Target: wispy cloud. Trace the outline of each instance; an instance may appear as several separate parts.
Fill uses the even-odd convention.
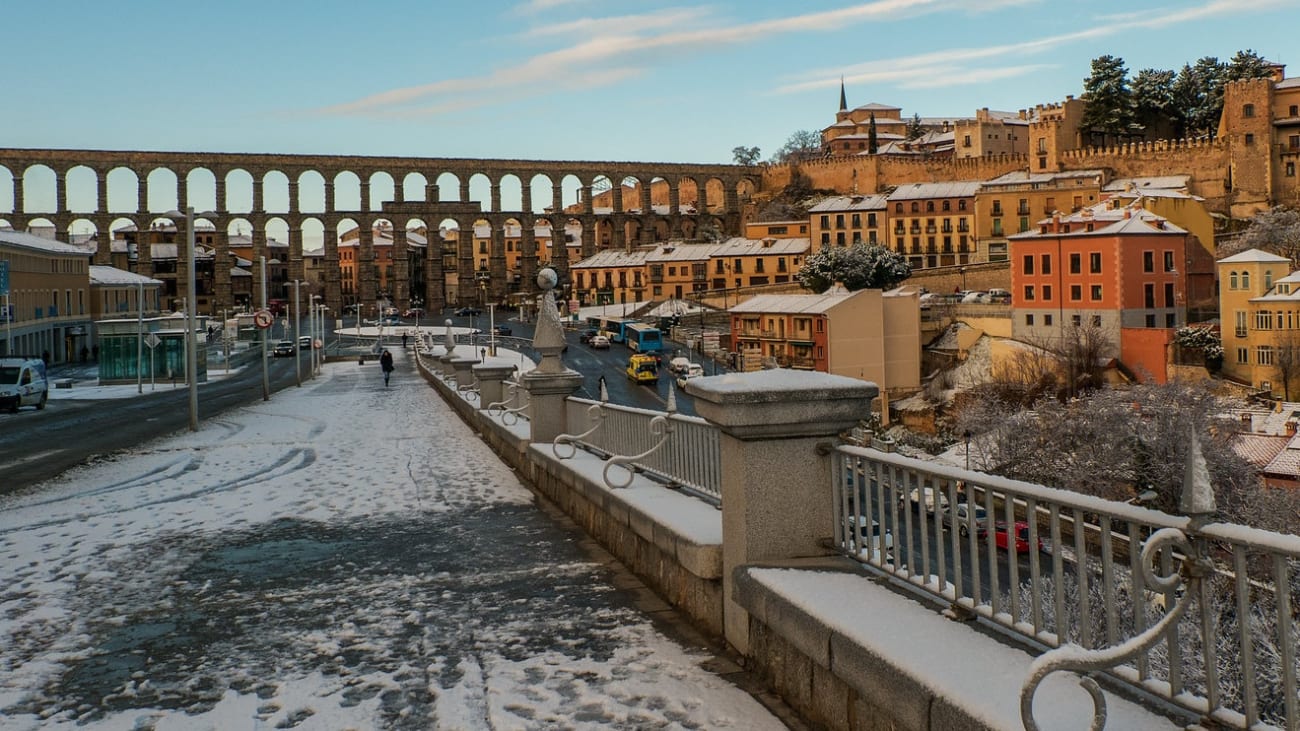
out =
[[[1294,6],[1297,0],[1210,0],[1197,5],[1152,9],[1099,18],[1096,24],[1079,31],[1012,43],[981,47],[950,49],[907,56],[874,60],[834,69],[815,69],[800,74],[774,90],[778,94],[795,93],[837,86],[842,82],[860,84],[894,83],[902,88],[936,88],[962,86],[1018,76],[1046,66],[1021,64],[1012,69],[1002,66],[987,68],[971,67],[975,63],[1029,56],[1050,51],[1065,44],[1097,39],[1135,30],[1151,30],[1243,12]]]
[[[517,6],[514,11],[523,14],[534,14],[560,7],[577,4],[590,1],[588,0],[529,0]]]
[[[875,0],[835,9],[739,23],[720,18],[706,8],[666,8],[654,12],[610,18],[589,18],[541,26],[527,34],[538,37],[575,37],[573,45],[543,53],[485,75],[443,79],[426,84],[394,89],[317,110],[326,115],[404,116],[439,113],[458,97],[481,98],[484,92],[509,88],[522,95],[541,82],[553,87],[554,80],[565,78],[571,88],[596,88],[630,77],[675,56],[669,53],[759,42],[777,35],[836,31],[862,23],[892,21],[943,12],[981,12],[1040,0]],[[519,9],[541,10],[577,3],[583,0],[530,0]]]

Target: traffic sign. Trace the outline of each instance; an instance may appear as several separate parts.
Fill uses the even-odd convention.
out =
[[[254,323],[258,328],[263,329],[269,328],[272,324],[275,318],[269,310],[259,310],[254,315]]]
[[[9,260],[0,260],[0,296],[7,296],[9,293]]]
[[[154,333],[149,333],[144,340],[144,344],[148,346],[151,350],[161,343],[161,339]]]

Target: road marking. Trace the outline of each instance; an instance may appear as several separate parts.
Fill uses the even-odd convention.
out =
[[[56,454],[65,450],[59,449],[55,449],[36,453],[5,463],[0,463],[0,472],[6,468],[17,465],[37,460],[50,455]]]

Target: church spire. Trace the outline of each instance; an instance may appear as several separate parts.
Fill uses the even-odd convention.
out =
[[[839,106],[839,111],[847,111],[847,105],[844,81],[843,77],[841,77],[840,101]]]

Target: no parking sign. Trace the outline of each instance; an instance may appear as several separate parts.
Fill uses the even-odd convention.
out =
[[[274,318],[271,312],[267,310],[259,310],[254,315],[254,323],[258,328],[263,329],[270,327],[273,322]]]

